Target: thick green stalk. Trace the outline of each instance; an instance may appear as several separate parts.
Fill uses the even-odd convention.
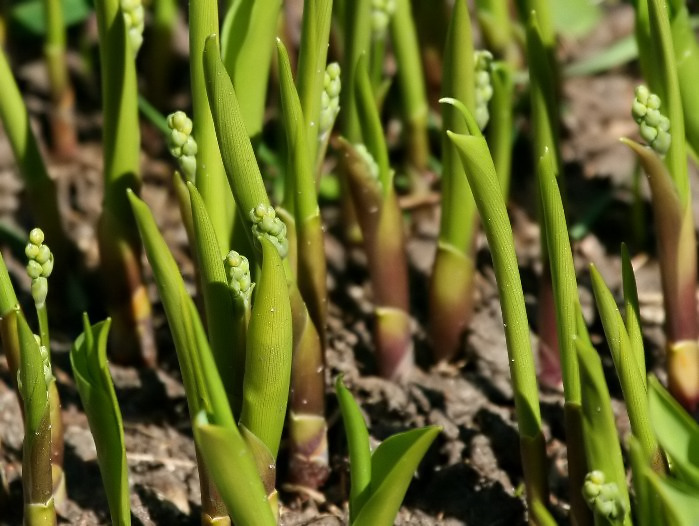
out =
[[[477,209],[461,162],[454,146],[447,136],[448,129],[457,133],[465,133],[468,129],[454,106],[444,104],[442,108],[443,131],[442,138],[442,210],[438,243],[429,291],[429,323],[433,352],[436,360],[448,360],[454,358],[462,346],[462,338],[471,316],[473,299],[475,235],[478,223]],[[454,6],[445,46],[442,96],[455,98],[462,101],[470,111],[475,112],[474,53],[472,42],[471,23],[465,0],[457,0]]]
[[[226,68],[236,88],[245,125],[249,137],[257,141],[262,130],[269,72],[273,52],[278,19],[282,2],[278,0],[234,0],[228,10],[223,24],[221,37],[223,58]]]
[[[321,109],[321,96],[323,92],[333,3],[333,0],[306,0],[304,4],[303,22],[298,60],[297,82],[298,92],[307,132],[307,142],[310,158],[315,161],[318,147],[318,139],[320,127]]]
[[[52,376],[48,356],[48,352],[45,348],[41,350],[20,310],[17,306],[11,313],[7,313],[5,317],[15,317],[20,350],[20,366],[18,374],[18,388],[22,398],[24,410],[25,435],[23,445],[23,488],[25,508],[25,526],[56,525],[56,517],[54,509],[53,486],[51,464],[51,434],[50,411],[48,384]]]
[[[462,109],[468,117],[468,128],[471,135],[449,133],[450,138],[456,146],[467,175],[482,221],[492,254],[495,273],[500,297],[514,394],[515,408],[519,430],[523,467],[529,503],[539,499],[543,504],[549,500],[546,478],[544,439],[541,428],[541,420],[534,363],[530,345],[529,329],[517,261],[514,249],[512,231],[496,173],[486,143],[467,109]]]
[[[46,37],[44,48],[52,99],[51,118],[53,150],[59,158],[67,158],[74,155],[77,145],[77,136],[75,127],[74,106],[74,95],[68,74],[66,58],[66,29],[64,25],[62,9],[60,0],[44,0],[44,11],[46,18]]]
[[[396,9],[391,20],[391,34],[394,51],[398,65],[397,75],[400,87],[403,117],[406,128],[408,158],[413,168],[419,172],[426,170],[429,158],[429,142],[427,131],[428,108],[424,78],[417,35],[411,9],[410,0],[396,0]]]
[[[204,203],[215,232],[221,258],[228,254],[235,215],[235,204],[228,186],[219,148],[207,95],[203,64],[201,60],[207,37],[219,32],[218,3],[214,0],[197,0],[189,3],[190,36],[190,72],[193,108],[193,131],[197,144],[197,173],[194,181]]]
[[[516,67],[520,59],[519,53],[513,37],[513,29],[509,13],[509,8],[507,0],[476,0],[477,12],[477,18],[483,34],[487,49],[491,51],[499,59],[505,60],[512,66]]]
[[[154,0],[153,4],[152,33],[148,43],[147,58],[148,67],[145,72],[147,77],[147,85],[149,97],[161,110],[166,107],[172,79],[174,52],[174,35],[178,12],[176,0]]]
[[[104,200],[102,213],[98,226],[98,238],[108,306],[113,318],[115,342],[114,352],[117,358],[126,360],[141,359],[147,364],[154,365],[156,356],[151,317],[151,307],[142,280],[140,258],[140,241],[126,194],[127,189],[138,190],[140,185],[139,168],[140,142],[135,64],[135,56],[118,0],[98,0],[95,5],[98,22],[103,111]]]

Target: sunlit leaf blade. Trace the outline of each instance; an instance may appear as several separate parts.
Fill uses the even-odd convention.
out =
[[[131,524],[128,477],[122,419],[106,356],[108,336],[111,323],[110,319],[91,325],[86,313],[83,319],[84,330],[76,339],[71,349],[70,359],[77,387],[95,443],[98,462],[109,505],[112,523],[119,526]]]
[[[699,508],[699,497],[697,494],[696,488],[692,488],[678,481],[662,477],[653,472],[647,472],[650,483],[659,495],[662,501],[665,514],[665,523],[669,526],[697,526],[699,522],[697,515],[697,511]]]
[[[353,396],[343,383],[342,377],[338,377],[335,383],[335,388],[339,403],[348,443],[350,462],[350,479],[351,483],[350,494],[350,516],[352,520],[357,516],[368,498],[372,473],[371,452],[369,442],[369,437],[366,423],[359,407]]]
[[[441,431],[441,427],[433,426],[409,431],[392,436],[382,442],[373,454],[371,460],[372,478],[370,486],[370,496],[353,522],[353,526],[388,526],[392,525],[413,476],[421,460],[436,437]]]
[[[695,491],[699,491],[699,426],[670,394],[664,388],[655,377],[651,376],[649,380],[649,409],[652,425],[660,444],[670,458],[672,469],[684,482],[693,487]]]
[[[210,424],[204,412],[200,412],[193,421],[194,436],[209,473],[214,481],[233,521],[241,526],[276,526],[276,519],[269,504],[251,452],[235,426],[224,427]]]
[[[645,359],[643,341],[640,323],[640,315],[636,283],[633,269],[627,247],[622,243],[621,253],[622,255],[622,276],[625,307],[625,319],[626,327],[633,353],[635,357],[639,373],[645,382],[646,372]]]
[[[262,246],[262,268],[256,288],[256,294],[249,323],[243,392],[243,401],[240,422],[266,445],[275,459],[277,455],[288,402],[292,357],[292,319],[288,288],[281,258],[277,250],[268,239],[262,236],[258,239]]]
[[[206,40],[203,58],[207,92],[223,161],[231,188],[237,204],[242,208],[241,212],[245,217],[256,206],[261,203],[268,205],[269,201],[246,128],[233,84],[221,60],[217,37],[213,35]]]

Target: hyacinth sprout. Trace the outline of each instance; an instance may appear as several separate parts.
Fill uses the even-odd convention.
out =
[[[587,474],[583,488],[583,494],[588,504],[595,514],[603,518],[608,520],[613,524],[624,524],[628,510],[620,496],[620,492],[618,486],[615,482],[606,482],[604,472],[596,470]]]
[[[492,52],[485,50],[480,50],[475,52],[474,56],[475,90],[475,110],[474,117],[480,129],[483,130],[487,126],[490,116],[488,105],[493,96],[493,87],[491,81],[491,76],[493,57]]]
[[[279,253],[280,257],[284,258],[288,253],[289,248],[286,233],[287,228],[283,221],[278,217],[272,206],[261,203],[249,211],[249,218],[253,225],[252,228],[255,238],[264,237],[268,239],[275,247]]]

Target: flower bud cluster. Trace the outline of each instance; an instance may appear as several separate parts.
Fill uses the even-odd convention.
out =
[[[659,111],[661,104],[660,98],[655,94],[650,92],[646,86],[642,85],[636,88],[635,93],[635,98],[632,105],[632,115],[634,119],[639,125],[640,135],[648,144],[648,145],[660,155],[666,154],[669,149],[671,142],[671,134],[669,133],[670,123],[669,119]]]
[[[482,131],[487,125],[490,117],[488,105],[493,95],[493,88],[491,82],[491,76],[493,56],[488,50],[480,50],[474,53],[475,98],[475,120]]]
[[[375,40],[385,38],[390,20],[396,9],[396,0],[372,0],[371,5],[371,23],[372,35]]]
[[[319,131],[319,140],[324,141],[333,126],[340,109],[339,105],[341,86],[340,72],[341,72],[338,62],[333,62],[327,65],[324,77],[324,87],[321,96],[320,122]]]
[[[288,248],[287,231],[286,226],[282,220],[276,216],[276,213],[273,207],[261,203],[250,211],[249,217],[253,224],[252,228],[255,238],[259,238],[264,235],[277,249],[282,258],[286,257],[288,253]]]
[[[626,506],[620,497],[619,489],[616,483],[605,483],[605,476],[603,472],[596,470],[586,475],[582,491],[585,499],[590,507],[597,513],[611,520],[619,520],[623,519],[627,512]]]
[[[232,249],[224,259],[224,265],[229,286],[236,300],[241,300],[246,307],[249,306],[254,285],[251,278],[249,263],[248,259],[244,256],[233,250]]]
[[[128,35],[134,55],[137,54],[143,42],[144,20],[144,9],[141,0],[121,0],[121,7]]]
[[[44,239],[44,233],[40,228],[34,228],[29,235],[29,241],[25,248],[25,254],[29,260],[26,269],[29,276],[32,280],[31,287],[31,292],[37,308],[43,307],[45,302],[48,291],[48,283],[47,279],[50,275],[53,269],[54,263],[54,258],[48,246],[43,243]]]
[[[168,147],[171,154],[178,162],[182,170],[186,180],[192,181],[196,174],[197,165],[196,160],[196,156],[198,149],[197,144],[192,134],[193,124],[191,119],[182,111],[178,111],[169,115],[167,119],[167,123],[170,130],[170,134],[168,138]]]

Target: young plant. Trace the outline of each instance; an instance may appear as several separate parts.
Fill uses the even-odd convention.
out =
[[[372,453],[369,443],[369,436],[362,412],[350,392],[343,384],[342,377],[336,379],[335,388],[347,436],[350,461],[350,496],[349,500],[350,512],[349,525],[354,526],[391,526],[394,521],[410,482],[420,462],[430,446],[442,429],[436,425],[400,433],[392,436],[385,440]]]
[[[290,412],[292,420],[292,435],[298,468],[297,477],[311,484],[313,479],[322,480],[327,473],[327,452],[326,425],[323,413],[324,403],[324,363],[321,339],[297,284],[288,258],[289,242],[286,236],[286,227],[271,207],[254,154],[231,80],[225,70],[218,50],[216,38],[211,36],[207,41],[203,58],[209,98],[226,171],[237,205],[246,212],[245,217],[246,223],[252,227],[252,237],[264,232],[275,242],[283,261],[293,317],[293,339],[294,345],[291,387]],[[312,467],[305,475],[302,470],[302,466]],[[301,140],[302,134],[294,131],[297,140]],[[305,155],[302,148],[295,155]],[[312,218],[313,212],[302,219]],[[308,213],[305,203],[301,209]]]
[[[528,502],[530,506],[538,501],[545,506],[548,501],[548,490],[546,478],[546,463],[545,442],[542,430],[536,376],[529,335],[529,329],[517,261],[514,248],[512,231],[498,179],[485,139],[468,109],[461,103],[453,99],[442,99],[442,102],[456,105],[466,120],[467,134],[447,133],[455,145],[464,168],[479,211],[491,251],[501,304],[520,441],[520,448]]]
[[[100,0],[95,3],[98,24],[104,119],[103,127],[104,187],[103,211],[98,224],[98,237],[108,308],[112,316],[114,326],[115,358],[123,360],[139,359],[152,366],[156,360],[156,352],[151,321],[151,308],[142,278],[139,239],[125,189],[139,190],[140,182],[139,172],[140,140],[138,114],[135,57],[142,40],[141,32],[143,23],[141,3],[129,3],[123,9],[117,0]]]
[[[97,458],[110,509],[112,524],[116,526],[127,526],[131,524],[128,476],[122,419],[106,357],[108,335],[111,323],[109,319],[91,326],[86,313],[83,318],[83,331],[76,339],[70,351],[70,360],[77,389],[86,413],[97,451]]]
[[[633,109],[634,116],[641,124],[641,134],[651,148],[645,148],[634,141],[622,139],[637,155],[650,181],[660,263],[664,305],[666,314],[667,364],[670,391],[692,412],[699,403],[699,327],[696,314],[697,304],[693,290],[697,277],[696,246],[688,173],[682,96],[678,65],[685,60],[676,58],[668,12],[663,3],[656,0],[638,0],[637,5],[637,35],[639,42],[641,61],[650,89],[639,89]],[[649,47],[641,34],[652,39],[653,45]]]
[[[355,100],[364,143],[351,144],[346,137],[337,142],[344,152],[349,186],[360,226],[374,295],[375,315],[374,337],[379,374],[386,378],[397,380],[407,378],[412,369],[414,360],[409,311],[408,271],[405,250],[402,217],[393,183],[394,172],[389,165],[387,148],[368,74],[366,60],[360,58],[355,71]]]
[[[212,353],[192,300],[187,294],[175,262],[157,229],[153,217],[145,204],[129,194],[170,325],[182,373],[191,417],[194,423],[198,455],[205,460],[199,464],[204,502],[216,503],[218,499],[208,494],[218,488],[228,513],[236,523],[250,524],[252,509],[259,515],[259,524],[273,524],[277,509],[277,499],[275,487],[275,466],[287,404],[291,364],[292,334],[292,318],[283,265],[276,240],[268,233],[258,230],[257,239],[262,265],[246,341],[246,354],[239,421],[237,425],[230,407],[220,370]],[[203,509],[202,519],[211,525],[226,518],[219,509]],[[230,438],[235,454],[222,447],[221,436]],[[248,503],[241,503],[241,496],[256,496]],[[246,480],[238,481],[230,479],[233,473]],[[267,498],[269,505],[260,509],[259,504]]]
[[[582,499],[581,490],[586,471],[584,436],[582,392],[578,360],[575,345],[578,340],[588,343],[587,332],[582,330],[578,318],[580,307],[572,253],[565,214],[557,180],[557,169],[552,152],[546,149],[538,162],[537,173],[539,187],[540,209],[550,268],[555,308],[557,335],[564,392],[564,412],[567,452],[571,515],[575,524],[585,524],[590,522],[589,512]]]

